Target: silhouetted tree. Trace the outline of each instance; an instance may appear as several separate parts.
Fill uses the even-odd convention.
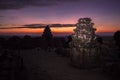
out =
[[[42,47],[43,46],[43,42],[42,37],[36,37],[32,40],[35,40],[33,42],[36,48],[37,47]]]
[[[52,39],[53,37],[53,35],[52,35],[50,27],[47,25],[44,30],[43,35],[42,33],[42,38],[48,41]]]
[[[7,41],[6,46],[10,49],[16,49],[21,48],[19,46],[21,41],[20,37],[16,36],[14,36],[10,37]]]
[[[4,48],[6,40],[5,38],[1,37],[0,38],[0,48]]]
[[[51,45],[51,41],[53,37],[50,27],[47,25],[44,30],[43,35],[42,33],[42,38],[44,41],[46,47],[50,47]]]
[[[34,47],[33,42],[33,40],[31,36],[27,35],[25,35],[22,40],[21,47],[21,48],[26,49],[30,49]]]
[[[114,40],[115,40],[115,44],[118,46],[119,50],[118,56],[120,59],[120,31],[116,31],[113,36]]]
[[[113,38],[114,38],[116,44],[120,49],[120,31],[116,31],[114,34]]]

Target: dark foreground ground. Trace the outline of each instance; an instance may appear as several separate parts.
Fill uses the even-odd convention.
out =
[[[41,50],[40,51],[34,50],[24,50],[20,52],[20,56],[24,57],[23,58],[23,61],[25,65],[25,69],[22,73],[22,77],[19,78],[22,78],[23,76],[23,79],[28,80],[111,80],[103,74],[98,70],[95,69],[91,70],[81,70],[74,67],[70,65],[69,58],[63,57],[61,57],[57,55],[53,52],[49,52]]]

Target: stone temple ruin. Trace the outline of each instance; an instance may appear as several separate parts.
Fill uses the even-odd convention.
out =
[[[90,68],[95,67],[101,65],[101,51],[100,47],[101,47],[99,43],[96,40],[97,37],[95,33],[96,29],[94,28],[93,27],[94,23],[91,22],[93,21],[89,18],[80,18],[78,21],[77,25],[76,23],[76,28],[74,30],[74,34],[70,37],[72,37],[72,41],[69,43],[71,50],[70,48],[71,52],[70,50],[71,59],[71,63],[75,66],[82,68]]]

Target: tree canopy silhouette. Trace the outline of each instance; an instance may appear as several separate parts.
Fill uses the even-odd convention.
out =
[[[117,46],[120,48],[120,31],[116,31],[113,36],[114,39]]]
[[[53,36],[51,30],[49,26],[47,25],[44,30],[42,36],[43,41],[44,45],[44,49],[45,47],[46,49],[50,47],[51,47],[52,43]]]
[[[21,43],[21,38],[17,36],[14,36],[10,37],[7,41],[7,45],[6,46],[10,49],[17,49],[21,47],[19,46]]]
[[[42,38],[47,41],[50,41],[53,37],[50,27],[47,25],[44,30],[43,35],[42,33]]]

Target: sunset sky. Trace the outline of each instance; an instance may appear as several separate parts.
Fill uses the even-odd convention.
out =
[[[90,17],[95,24],[94,27],[98,30],[95,32],[100,33],[103,35],[109,34],[110,35],[115,32],[115,31],[120,30],[120,0],[0,0],[0,35],[41,35],[43,31],[45,25],[51,25],[51,29],[54,35],[65,35],[72,34],[75,27],[72,25],[76,24],[78,19],[81,18],[86,17]],[[54,25],[57,24],[56,26]]]

